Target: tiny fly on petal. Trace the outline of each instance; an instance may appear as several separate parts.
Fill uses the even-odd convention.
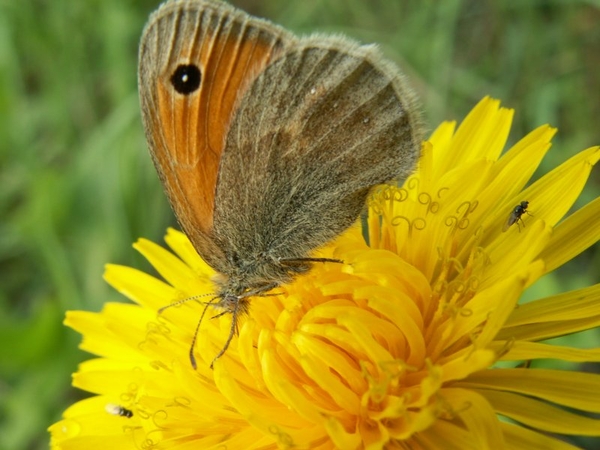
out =
[[[519,220],[525,226],[521,216],[526,213],[529,215],[531,215],[527,210],[529,203],[528,201],[521,201],[520,204],[514,207],[509,216],[507,221],[504,226],[502,231],[505,232],[514,224],[516,223],[518,227],[520,233],[520,229]]]

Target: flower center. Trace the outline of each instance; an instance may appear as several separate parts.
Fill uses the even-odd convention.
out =
[[[471,315],[468,304],[478,291],[484,278],[484,271],[491,261],[481,243],[484,232],[475,214],[479,201],[453,198],[451,189],[447,187],[438,188],[434,194],[420,190],[420,180],[413,175],[402,188],[386,186],[375,192],[370,200],[369,239],[372,248],[384,248],[395,253],[423,274],[427,280],[431,290],[425,301],[419,304],[423,320],[423,334],[427,347],[427,356],[434,362],[449,351],[455,351],[457,347],[469,342],[457,342],[448,348],[448,330],[457,317]]]

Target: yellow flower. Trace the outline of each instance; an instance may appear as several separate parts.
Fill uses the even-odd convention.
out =
[[[83,334],[82,348],[100,357],[81,364],[72,384],[97,395],[65,410],[64,419],[50,427],[54,449],[138,448],[143,449],[263,449],[286,448],[315,449],[400,449],[575,448],[549,434],[600,436],[600,421],[585,417],[584,412],[600,412],[600,376],[573,371],[519,367],[522,360],[551,359],[575,362],[600,361],[600,349],[585,350],[540,342],[600,325],[600,285],[519,305],[518,301],[525,288],[599,240],[600,198],[558,223],[575,201],[600,153],[598,146],[581,152],[524,190],[547,150],[555,130],[546,125],[534,130],[501,156],[514,112],[485,97],[456,130],[456,123],[443,123],[425,144],[418,171],[400,188],[381,186],[369,201],[367,244],[358,224],[321,251],[320,255],[342,259],[345,264],[316,264],[309,273],[263,297],[252,298],[250,313],[240,321],[239,334],[212,370],[208,367],[228,336],[231,316],[203,320],[196,345],[197,371],[191,368],[188,353],[196,325],[204,306],[202,297],[157,313],[158,309],[175,301],[210,292],[212,271],[199,257],[183,234],[170,229],[165,239],[176,255],[142,238],[135,246],[154,266],[167,283],[131,268],[108,265],[105,279],[137,304],[107,303],[101,313],[69,312],[65,323]],[[518,223],[502,231],[515,207],[525,200],[530,204]]]

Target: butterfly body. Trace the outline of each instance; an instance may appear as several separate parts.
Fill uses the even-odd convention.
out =
[[[140,45],[139,83],[143,119],[152,157],[179,223],[202,258],[217,271],[215,305],[236,316],[248,310],[248,298],[291,281],[297,273],[306,272],[316,260],[310,257],[314,250],[336,237],[358,219],[372,186],[409,175],[418,159],[421,135],[413,96],[405,87],[402,77],[392,64],[384,60],[374,46],[363,46],[343,37],[317,35],[299,38],[272,23],[252,17],[223,3],[211,0],[169,1],[151,16]]]

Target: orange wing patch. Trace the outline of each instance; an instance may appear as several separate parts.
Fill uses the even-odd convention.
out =
[[[164,144],[154,156],[174,210],[183,228],[193,241],[194,234],[200,231],[208,236],[212,228],[216,186],[220,161],[229,125],[239,100],[251,82],[283,49],[278,35],[264,32],[256,26],[221,16],[219,22],[212,22],[206,31],[195,29],[195,39],[175,55],[170,56],[168,66],[156,84],[157,101],[160,129],[153,131],[161,135],[154,138],[154,142]],[[171,83],[171,74],[180,64],[194,64],[200,68],[202,78],[199,90],[187,96],[176,92]],[[201,20],[197,27],[202,27],[206,20]]]

